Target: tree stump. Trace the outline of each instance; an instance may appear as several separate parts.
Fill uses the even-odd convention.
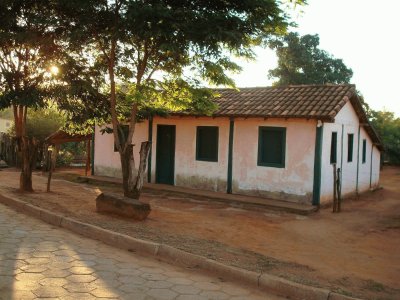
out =
[[[96,208],[97,212],[102,213],[107,213],[116,214],[121,216],[130,218],[141,221],[146,219],[149,214],[151,210],[150,205],[146,203],[140,202],[139,200],[133,199],[118,195],[109,193],[101,193],[96,199]]]

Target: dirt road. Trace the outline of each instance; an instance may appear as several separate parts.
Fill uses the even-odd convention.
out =
[[[51,195],[45,193],[45,178],[35,177],[36,194],[17,194],[15,188],[18,181],[18,173],[6,171],[0,172],[0,192],[5,196],[10,195],[49,209],[57,211],[81,220],[137,237],[165,243],[187,251],[209,257],[225,263],[252,270],[261,270],[299,282],[316,286],[322,286],[345,294],[369,298],[400,299],[400,168],[388,167],[382,171],[381,184],[384,189],[362,195],[359,199],[347,200],[343,205],[343,212],[339,214],[332,214],[330,209],[323,209],[316,214],[307,217],[284,213],[264,211],[247,211],[224,204],[200,201],[195,198],[178,196],[170,193],[144,193],[142,200],[151,204],[152,212],[145,222],[136,222],[111,216],[100,215],[95,212],[95,196],[102,190],[120,190],[112,186],[97,187],[60,181],[54,181]]]

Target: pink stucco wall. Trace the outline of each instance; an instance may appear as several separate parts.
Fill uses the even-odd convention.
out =
[[[266,196],[270,197],[310,203],[312,194],[313,184],[313,174],[316,126],[316,122],[297,119],[281,120],[283,119],[235,119],[233,166],[233,182],[234,192]],[[282,127],[286,128],[286,160],[284,168],[280,168],[261,166],[257,165],[259,126],[267,126]]]
[[[236,118],[234,125],[233,156],[233,193],[263,196],[293,201],[311,203],[314,179],[314,161],[316,130],[317,122],[313,120],[291,119],[276,119]],[[229,118],[198,117],[171,117],[167,118],[155,117],[153,121],[153,137],[151,163],[152,182],[155,183],[157,138],[157,125],[176,125],[175,164],[175,174],[174,181],[176,185],[225,192],[227,188],[228,153],[229,137]],[[370,186],[370,177],[374,188],[379,182],[379,170],[380,152],[372,143],[364,128],[360,128],[360,145],[358,149],[358,118],[351,104],[347,103],[337,116],[334,123],[323,123],[323,132],[321,194],[321,203],[331,201],[333,192],[333,174],[330,162],[330,147],[332,131],[336,131],[338,135],[338,147],[337,156],[338,166],[341,166],[343,146],[343,173],[343,195],[356,192],[357,174],[357,157],[360,161],[359,166],[358,188],[360,192],[368,190]],[[276,168],[257,165],[259,126],[285,127],[286,131],[285,168]],[[100,127],[96,127],[95,140],[95,175],[121,177],[119,154],[113,150],[113,134],[100,134]],[[197,126],[219,126],[218,162],[196,161],[196,132]],[[138,163],[140,143],[148,139],[148,120],[137,125],[134,137],[134,153],[135,159]],[[347,162],[347,133],[354,133],[354,143],[353,162]],[[366,162],[362,164],[362,141],[365,137],[367,141],[367,149]],[[372,178],[371,175],[371,153],[372,147]],[[343,128],[343,145],[342,144],[342,126]]]
[[[187,186],[197,188],[201,188],[218,191],[226,191],[227,166],[229,127],[229,119],[225,118],[217,118],[201,117],[197,118],[189,117],[176,117],[164,118],[156,117],[153,122],[152,169],[152,182],[155,182],[156,165],[157,131],[157,125],[176,125],[175,164],[175,184],[179,186]],[[197,126],[219,126],[218,162],[200,161],[196,161],[196,132]]]
[[[309,202],[311,198],[313,182],[313,172],[316,122],[296,119],[287,120],[271,119],[236,119],[234,131],[233,160],[233,193],[258,195],[295,201]],[[152,182],[155,182],[157,138],[157,125],[176,125],[175,164],[175,185],[184,186],[226,192],[227,186],[228,153],[229,135],[229,118],[194,117],[171,117],[167,118],[155,117],[153,121],[153,136],[151,164]],[[280,168],[257,166],[258,140],[258,130],[260,126],[286,127],[286,159],[285,168]],[[96,127],[95,175],[121,177],[119,154],[113,150],[113,134],[100,134],[100,127]],[[218,162],[196,161],[196,132],[197,126],[219,126]],[[134,141],[136,145],[148,138],[148,121],[137,125]],[[138,148],[135,148],[135,160],[138,161]]]

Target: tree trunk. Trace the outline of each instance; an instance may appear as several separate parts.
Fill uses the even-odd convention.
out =
[[[37,149],[38,145],[37,141],[33,138],[29,138],[25,136],[20,138],[21,145],[22,165],[22,169],[20,177],[20,191],[33,192],[32,181],[32,172],[35,167],[36,163]]]
[[[150,151],[151,143],[148,141],[141,143],[140,156],[140,160],[139,167],[137,173],[136,181],[133,187],[133,192],[135,196],[135,199],[139,199],[143,185],[143,181],[147,163],[148,157]]]
[[[134,195],[130,193],[131,189],[130,190],[130,186],[132,186],[132,169],[134,169],[133,147],[133,145],[127,145],[124,149],[124,151],[120,152],[121,167],[122,171],[123,185],[124,196],[126,197],[133,198]]]
[[[133,145],[129,145],[129,147],[125,147],[129,150],[121,154],[121,163],[123,180],[123,184],[124,196],[130,198],[135,199],[139,199],[143,185],[143,181],[147,164],[147,160],[150,151],[151,143],[147,141],[141,143],[140,157],[140,161],[138,170],[135,169],[133,154]]]

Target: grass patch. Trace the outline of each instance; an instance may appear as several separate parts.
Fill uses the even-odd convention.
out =
[[[394,216],[385,219],[381,221],[381,223],[385,229],[400,229],[400,216]]]
[[[366,280],[363,287],[368,290],[370,291],[377,292],[381,292],[385,291],[385,286],[382,284],[373,280]]]
[[[82,181],[78,179],[80,175],[72,173],[53,173],[53,178],[57,179],[61,179],[72,182],[78,183],[82,183]]]
[[[339,294],[350,297],[351,297],[355,296],[350,292],[341,288],[335,288],[332,290]]]

